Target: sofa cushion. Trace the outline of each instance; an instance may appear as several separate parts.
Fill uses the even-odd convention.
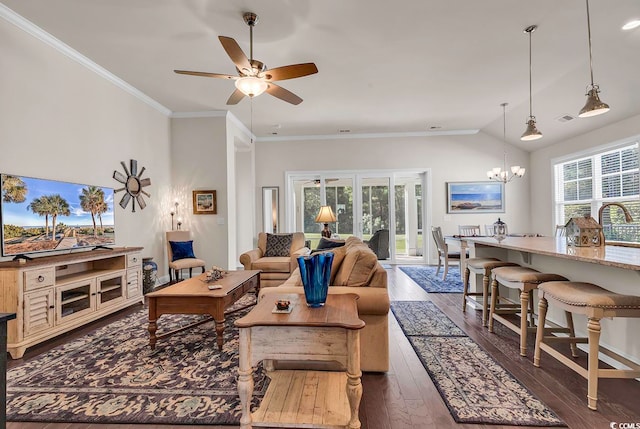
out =
[[[355,294],[359,297],[356,302],[359,316],[368,315],[379,315],[383,316],[388,314],[390,306],[390,301],[386,288],[360,288],[355,290],[351,287],[337,286],[333,286],[329,288],[329,294],[346,294],[350,293]],[[269,295],[278,294],[287,294],[294,293],[303,294],[304,292],[301,286],[293,286],[288,282],[276,288],[261,288],[259,295],[261,300],[265,298],[270,299]]]
[[[290,252],[293,238],[292,234],[267,234],[267,238],[265,252],[265,257],[285,257],[290,256]]]
[[[344,240],[340,240],[328,239],[324,237],[321,237],[320,241],[316,250],[322,250],[335,248],[344,246],[345,245],[345,241]]]
[[[350,287],[366,286],[369,282],[377,265],[377,257],[366,245],[362,244],[351,243],[347,240],[345,256],[336,274],[335,279],[332,284],[336,286],[352,286]]]
[[[257,270],[261,270],[264,272],[274,272],[289,273],[290,271],[291,257],[264,257],[258,259],[252,263],[252,269]]]

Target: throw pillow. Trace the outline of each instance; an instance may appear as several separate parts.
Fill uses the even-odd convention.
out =
[[[267,240],[266,244],[265,257],[285,257],[290,256],[290,251],[292,243],[293,234],[267,234]]]
[[[172,261],[174,261],[189,258],[195,258],[193,250],[193,240],[188,241],[180,242],[169,241],[171,247],[172,253]]]
[[[330,249],[344,246],[345,242],[343,240],[335,241],[337,240],[328,239],[321,237],[320,241],[316,250]]]

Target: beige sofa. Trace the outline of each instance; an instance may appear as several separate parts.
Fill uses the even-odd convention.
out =
[[[329,293],[334,294],[352,293],[358,295],[357,305],[359,316],[367,325],[360,331],[361,354],[361,371],[383,372],[389,371],[388,315],[390,304],[387,288],[387,273],[378,262],[376,254],[365,244],[359,239],[355,237],[348,237],[344,246],[328,250],[335,254],[332,266]],[[260,290],[260,299],[269,299],[270,295],[281,293],[303,293],[301,277],[297,268],[288,280],[278,288],[268,288]]]
[[[292,233],[292,240],[288,256],[266,256],[267,246],[267,233],[261,232],[258,236],[258,248],[244,253],[240,257],[240,261],[243,265],[245,270],[261,270],[260,279],[260,283],[261,287],[269,287],[278,286],[285,282],[297,267],[297,257],[308,254],[311,251],[305,247],[305,238],[304,233],[300,232]],[[274,234],[277,235],[288,235],[286,234]]]

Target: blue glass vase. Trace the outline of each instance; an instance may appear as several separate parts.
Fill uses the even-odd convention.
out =
[[[306,300],[309,307],[315,308],[323,306],[326,301],[329,284],[332,263],[334,254],[330,252],[306,256],[301,256],[297,258],[303,285]]]

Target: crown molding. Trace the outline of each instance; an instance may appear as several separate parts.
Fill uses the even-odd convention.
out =
[[[173,118],[195,118],[218,117],[226,117],[228,112],[229,111],[223,110],[217,111],[204,111],[182,112],[171,112],[170,117]]]
[[[259,142],[296,141],[323,140],[365,139],[388,138],[430,137],[435,136],[449,136],[472,135],[479,133],[479,129],[469,129],[467,130],[452,130],[432,131],[410,132],[371,133],[340,134],[318,135],[285,136],[259,137],[255,140]]]
[[[82,65],[126,92],[132,95],[163,114],[168,117],[171,113],[171,110],[161,104],[96,63],[86,57],[55,37],[21,16],[0,2],[0,17],[55,49],[61,53]]]

